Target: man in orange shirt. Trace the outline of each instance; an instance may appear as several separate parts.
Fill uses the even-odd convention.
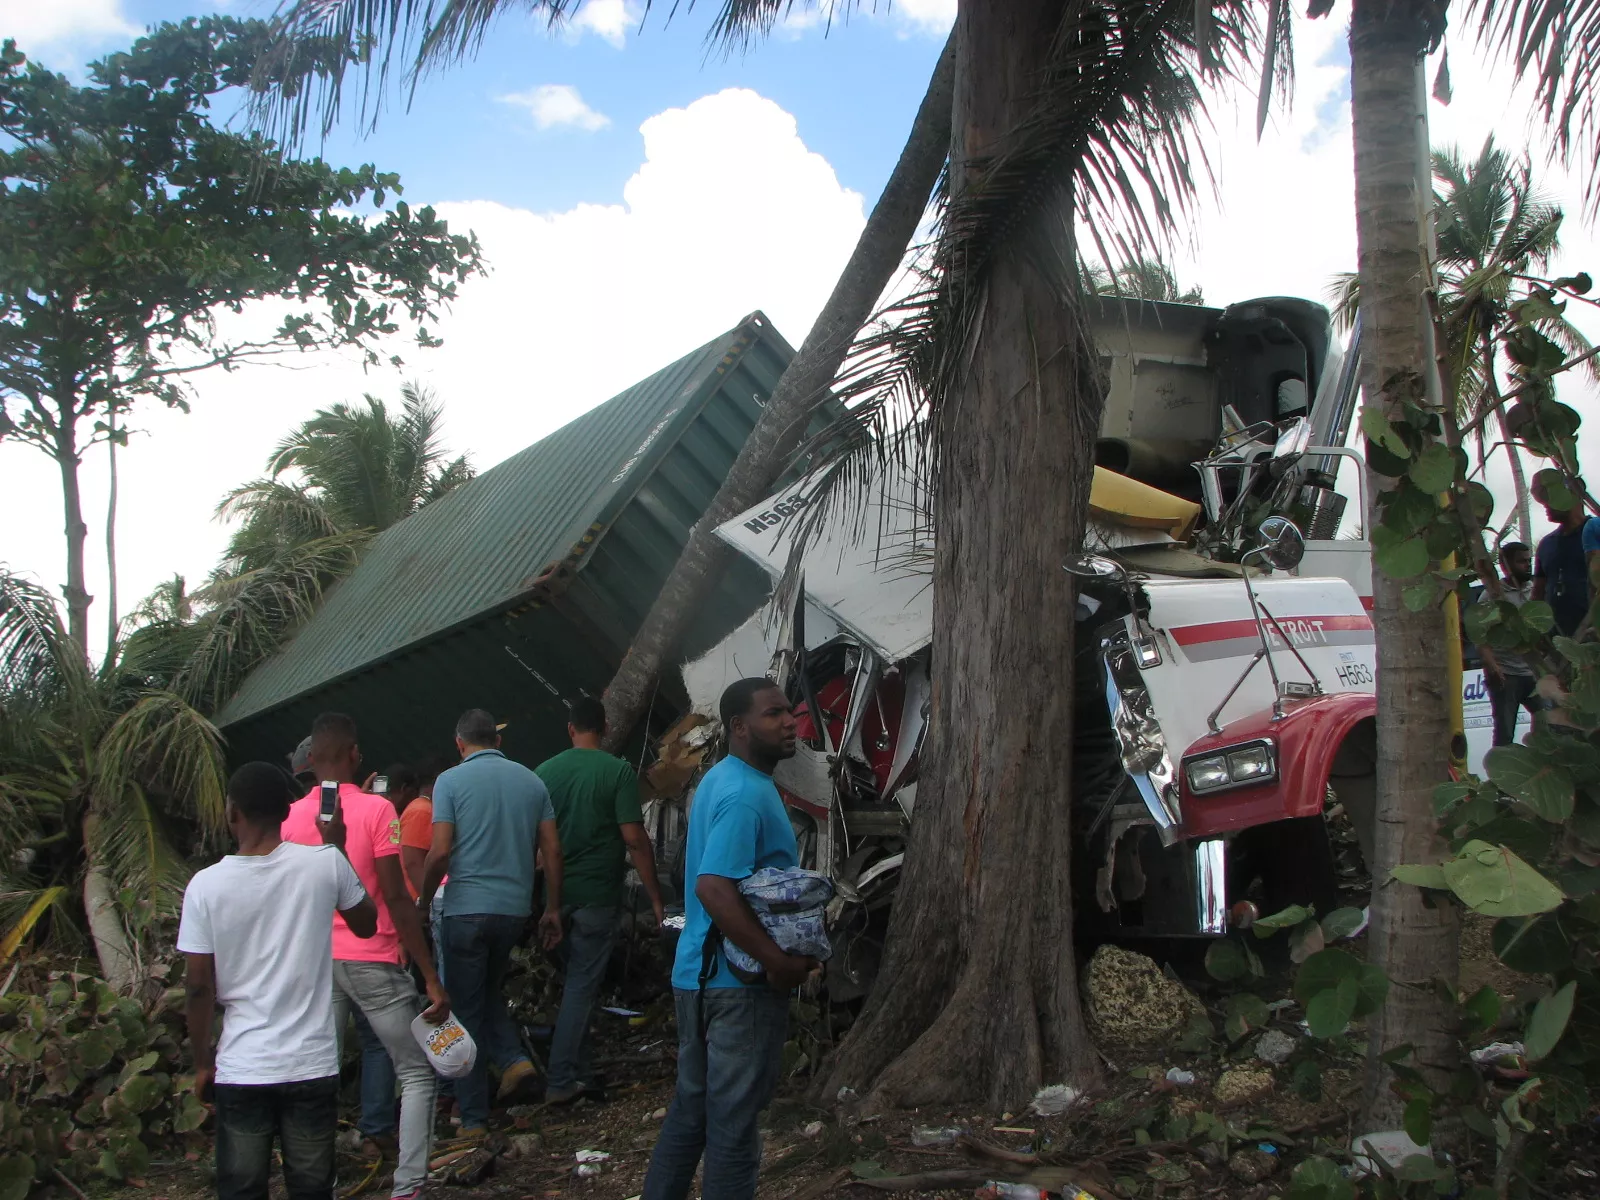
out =
[[[394,1200],[413,1200],[426,1182],[434,1119],[435,1074],[428,1058],[410,1031],[419,1006],[415,985],[400,962],[402,947],[423,973],[429,1005],[424,1017],[435,1024],[449,1015],[450,1002],[435,972],[414,904],[409,901],[400,864],[400,820],[386,797],[366,792],[355,784],[360,757],[354,721],[342,714],[323,714],[312,724],[310,765],[317,779],[339,784],[339,805],[347,831],[345,854],[379,909],[376,934],[362,942],[346,928],[343,919],[335,915],[332,946],[335,1023],[340,1031],[351,1004],[359,1008],[393,1061],[401,1088],[399,1152],[392,1193]],[[280,830],[283,841],[320,845],[320,783],[293,805]]]

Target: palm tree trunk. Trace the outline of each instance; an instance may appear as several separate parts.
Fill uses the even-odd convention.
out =
[[[819,403],[823,400],[853,341],[902,262],[948,153],[953,62],[953,44],[946,43],[903,151],[837,284],[794,359],[789,364],[710,506],[692,529],[682,554],[660,591],[605,693],[608,723],[606,747],[614,750],[628,739],[649,704],[658,677],[725,570],[731,553],[715,534],[715,528],[766,496],[786,467]]]
[[[922,761],[918,802],[880,974],[863,1012],[843,1044],[824,1090],[871,1088],[867,1108],[971,1102],[1016,1109],[1044,1083],[1093,1084],[1099,1067],[1081,1015],[1074,954],[1068,782],[1072,763],[1072,587],[1060,561],[1082,539],[1103,393],[1092,336],[1078,303],[1015,253],[992,267],[965,379],[936,415],[934,658],[938,674]],[[1061,0],[1026,0],[1005,4],[962,2],[956,22],[957,74],[951,180],[958,195],[970,171],[1026,113],[1061,15]]]
[[[1412,1062],[1435,1089],[1443,1093],[1460,1061],[1454,1021],[1454,985],[1458,974],[1459,926],[1453,906],[1426,904],[1419,888],[1385,883],[1397,863],[1439,862],[1445,854],[1432,809],[1432,789],[1448,777],[1450,735],[1445,616],[1438,605],[1412,613],[1401,601],[1401,585],[1374,568],[1374,612],[1378,666],[1377,839],[1369,955],[1391,979],[1387,1000],[1370,1024],[1365,1109],[1367,1129],[1397,1129],[1404,1103],[1391,1091],[1392,1073],[1379,1055],[1404,1043],[1416,1048]],[[1429,395],[1425,382],[1432,371],[1425,290],[1431,277],[1422,218],[1428,190],[1425,138],[1418,139],[1426,114],[1420,83],[1425,36],[1419,3],[1354,0],[1351,25],[1352,104],[1363,346],[1362,379],[1367,404],[1398,417],[1400,404]],[[1370,476],[1374,498],[1395,481],[1375,473]],[[1369,519],[1381,520],[1377,502]]]
[[[1520,452],[1511,437],[1497,378],[1497,359],[1494,337],[1486,330],[1481,337],[1488,402],[1493,408],[1501,439],[1505,446],[1513,482],[1519,539],[1526,544],[1533,546],[1530,493]],[[1481,429],[1479,435],[1481,442],[1483,434]]]
[[[107,599],[107,636],[105,666],[108,671],[114,661],[118,640],[118,622],[117,567],[115,538],[118,497],[116,415],[114,406],[108,414],[109,434],[107,442],[108,452],[109,488],[106,523],[106,550],[108,574]]]
[[[67,604],[69,634],[83,653],[87,654],[88,614],[92,598],[86,590],[85,560],[88,529],[83,516],[79,471],[81,463],[75,436],[75,422],[70,400],[62,400],[53,453],[62,477],[67,555],[67,579],[64,591]]]
[[[82,830],[87,865],[83,886],[83,902],[102,977],[118,994],[130,995],[138,982],[138,958],[121,916],[114,882],[96,862],[95,842],[97,818],[91,815],[83,819]]]

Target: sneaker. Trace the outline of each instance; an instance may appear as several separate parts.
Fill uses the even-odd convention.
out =
[[[420,1186],[415,1189],[406,1193],[393,1195],[390,1200],[420,1200],[425,1190]]]
[[[537,1073],[531,1062],[525,1059],[510,1065],[502,1074],[496,1098],[503,1102],[518,1096],[525,1086],[537,1079]]]
[[[486,1126],[462,1126],[458,1135],[459,1139],[465,1141],[483,1141],[488,1137],[489,1131]]]

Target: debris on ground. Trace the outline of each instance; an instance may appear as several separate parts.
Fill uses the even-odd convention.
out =
[[[1270,1070],[1240,1067],[1224,1071],[1212,1089],[1218,1108],[1247,1104],[1260,1100],[1273,1091],[1275,1085],[1274,1076]]]
[[[1066,1084],[1058,1084],[1041,1088],[1035,1095],[1029,1105],[1031,1111],[1042,1116],[1055,1116],[1066,1112],[1076,1105],[1083,1097],[1083,1093],[1078,1089]]]
[[[1165,1079],[1168,1083],[1182,1087],[1193,1086],[1197,1080],[1194,1072],[1174,1067],[1166,1072]]]
[[[1094,952],[1084,976],[1086,1017],[1096,1044],[1114,1046],[1154,1046],[1164,1044],[1185,1031],[1193,1012],[1200,1007],[1199,1001],[1180,983],[1168,977],[1156,963],[1147,956],[1112,945],[1103,945]]]
[[[1293,1037],[1277,1029],[1270,1029],[1263,1033],[1256,1043],[1254,1051],[1255,1057],[1261,1061],[1274,1065],[1280,1065],[1289,1059],[1295,1050],[1296,1042]]]
[[[1227,1166],[1230,1173],[1245,1183],[1258,1184],[1272,1176],[1279,1168],[1281,1159],[1275,1148],[1270,1150],[1258,1145],[1240,1149],[1228,1159]]]

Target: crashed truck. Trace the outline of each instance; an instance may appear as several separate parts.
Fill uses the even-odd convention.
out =
[[[1357,397],[1356,348],[1338,344],[1325,308],[1298,298],[1267,298],[1221,308],[1108,300],[1098,307],[1096,333],[1109,386],[1083,548],[1062,563],[1078,579],[1076,630],[1061,632],[1061,655],[1075,654],[1074,771],[1061,819],[1074,821],[1076,907],[1083,930],[1102,937],[1210,937],[1293,902],[1337,907],[1338,871],[1327,817],[1342,812],[1370,859],[1374,795],[1375,659],[1362,461],[1346,444]],[[909,470],[882,467],[865,504],[825,511],[802,555],[792,556],[795,530],[811,511],[814,483],[805,479],[720,527],[719,536],[772,574],[774,600],[707,654],[681,668],[693,711],[663,739],[651,778],[662,800],[654,817],[664,859],[677,866],[694,782],[714,751],[716,699],[732,679],[772,671],[791,694],[799,720],[799,751],[774,773],[807,866],[829,873],[838,887],[829,918],[836,946],[827,981],[835,1002],[863,995],[873,977],[916,803],[919,755],[929,717],[932,537],[918,481]]]

